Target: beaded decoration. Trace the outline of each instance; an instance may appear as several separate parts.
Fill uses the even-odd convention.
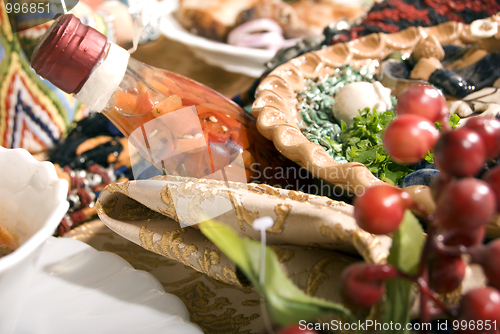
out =
[[[127,147],[128,141],[106,117],[99,113],[91,113],[88,117],[74,124],[68,134],[66,140],[49,151],[49,160],[55,164],[59,177],[67,181],[69,187],[67,199],[70,204],[68,212],[62,220],[57,230],[57,235],[62,236],[70,230],[91,219],[96,215],[95,201],[104,187],[112,182],[123,181],[132,178],[129,155]]]

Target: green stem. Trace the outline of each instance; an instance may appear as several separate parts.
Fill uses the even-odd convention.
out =
[[[419,289],[421,294],[425,294],[441,311],[451,317],[457,316],[437,297],[435,295],[424,280],[420,280],[419,277],[413,277],[399,271],[399,277],[404,278],[416,284]],[[431,314],[435,312],[430,312]]]

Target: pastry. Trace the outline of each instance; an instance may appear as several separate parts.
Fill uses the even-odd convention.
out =
[[[229,32],[237,26],[249,21],[265,18],[274,20],[282,27],[285,38],[296,38],[319,34],[328,25],[341,19],[346,19],[351,22],[360,17],[365,11],[363,7],[342,5],[330,0],[299,0],[295,1],[271,0],[215,0],[211,1],[189,0],[180,0],[177,15],[177,19],[182,26],[195,34],[215,40],[225,42]]]

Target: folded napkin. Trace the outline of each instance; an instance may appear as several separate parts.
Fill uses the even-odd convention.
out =
[[[230,226],[241,235],[260,240],[260,233],[252,228],[253,219],[270,215],[275,221],[274,227],[267,230],[267,242],[271,245],[288,277],[306,293],[340,303],[340,276],[344,268],[354,262],[363,261],[379,263],[385,262],[392,240],[387,236],[376,236],[359,229],[353,217],[353,207],[345,203],[331,200],[327,198],[258,184],[249,184],[166,176],[160,176],[149,180],[130,181],[109,185],[102,192],[96,204],[99,217],[111,229],[120,235],[146,249],[181,263],[220,281],[243,289],[245,284],[234,263],[229,259],[197,229],[196,224],[208,217]],[[359,316],[366,317],[367,312],[357,311]]]
[[[260,239],[260,233],[251,227],[254,220],[260,217],[271,216],[275,222],[274,226],[267,230],[267,239],[269,244],[282,244],[319,247],[325,249],[341,251],[353,254],[359,254],[367,262],[380,263],[385,261],[391,244],[390,236],[378,236],[368,233],[358,227],[353,216],[353,207],[343,202],[335,201],[325,197],[311,195],[295,191],[276,188],[259,184],[249,184],[168,176],[161,176],[148,180],[132,181],[109,185],[103,191],[98,200],[98,214],[107,225],[121,235],[140,245],[146,246],[144,236],[147,231],[168,233],[175,230],[185,236],[202,236],[195,226],[198,222],[212,218],[231,227],[241,235],[256,239]],[[151,221],[165,220],[165,216],[177,222],[161,223],[157,226]],[[152,245],[159,246],[159,240],[154,239]]]
[[[351,263],[363,260],[372,263],[385,263],[392,241],[387,235],[373,235],[359,228],[353,217],[353,206],[319,196],[257,184],[248,184],[168,176],[160,176],[148,180],[130,181],[108,185],[102,192],[96,204],[99,217],[108,227],[125,238],[148,250],[179,262],[219,281],[243,288],[245,284],[234,263],[197,229],[196,224],[208,218],[224,223],[243,236],[259,240],[260,233],[252,228],[253,219],[270,215],[275,221],[274,226],[267,230],[267,241],[276,253],[282,267],[293,282],[306,293],[336,302],[341,302],[339,290],[342,270]],[[483,283],[470,273],[462,291],[457,291],[447,297],[449,302],[456,302],[462,292]],[[376,316],[377,308],[373,308],[371,316]],[[368,316],[365,312],[357,315]]]

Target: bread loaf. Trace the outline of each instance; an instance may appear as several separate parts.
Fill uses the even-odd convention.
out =
[[[225,41],[230,30],[235,26],[238,15],[243,11],[253,6],[261,0],[179,0],[179,9],[177,13],[177,18],[180,24],[186,29],[195,34],[215,40],[223,42]]]
[[[276,21],[283,29],[285,38],[296,38],[321,33],[326,26],[343,18],[352,21],[358,18],[365,12],[361,6],[348,6],[336,3],[332,0],[300,0],[288,2],[280,0],[179,0],[179,9],[177,13],[177,19],[183,27],[194,34],[218,41],[225,42],[228,34],[233,28],[241,24],[255,19],[266,18]]]

